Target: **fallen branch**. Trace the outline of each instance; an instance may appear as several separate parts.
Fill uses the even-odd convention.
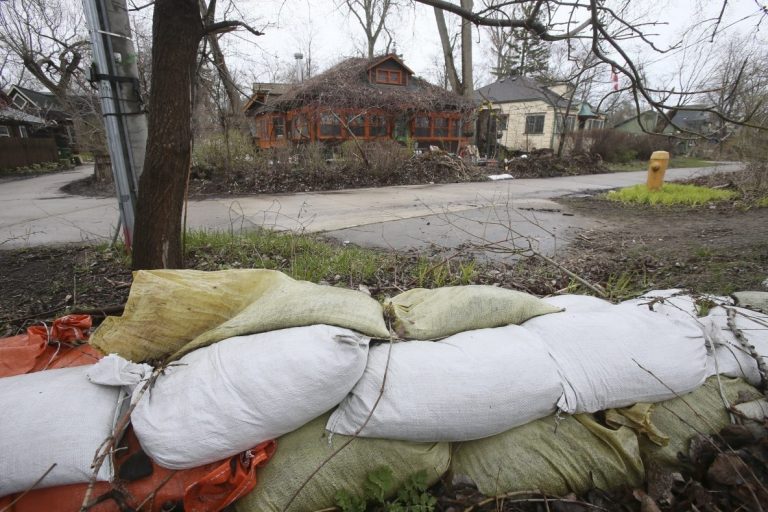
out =
[[[2,509],[0,509],[0,512],[4,512],[13,510],[14,505],[18,502],[28,493],[32,490],[44,480],[47,476],[57,465],[56,463],[53,463],[31,486],[20,494],[15,498],[6,506]]]

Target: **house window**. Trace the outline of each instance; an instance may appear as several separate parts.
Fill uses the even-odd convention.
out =
[[[357,137],[365,136],[365,127],[364,116],[360,113],[359,115],[349,116],[347,122],[350,133]]]
[[[371,137],[384,136],[388,136],[388,119],[384,116],[380,116],[372,115],[369,119],[369,134]]]
[[[602,129],[604,126],[604,121],[599,119],[590,119],[586,121],[585,129],[589,130]]]
[[[428,116],[417,116],[415,119],[415,131],[414,135],[417,137],[430,137],[430,120]]]
[[[377,83],[398,85],[402,84],[402,73],[400,70],[396,70],[376,69],[376,81]]]
[[[272,132],[273,138],[283,138],[285,135],[285,119],[281,116],[274,116],[272,119]]]
[[[534,115],[527,115],[526,117],[525,134],[543,134],[544,130],[544,126],[545,114],[536,114]]]
[[[29,136],[27,128],[27,126],[21,125],[19,127],[20,138],[28,138]]]
[[[13,100],[13,104],[20,109],[22,109],[27,105],[28,101],[18,94],[14,96]]]
[[[456,137],[457,138],[461,137],[462,131],[462,119],[451,119],[450,129],[450,133],[452,137]]]
[[[501,115],[497,115],[497,131],[500,131],[507,130],[509,116],[505,114]]]
[[[320,117],[320,127],[319,131],[321,137],[341,137],[341,125],[338,118],[333,113],[323,113]]]
[[[10,137],[10,130],[8,126],[6,126],[0,125],[0,137]]]
[[[575,131],[576,121],[576,117],[574,116],[567,116],[565,120],[565,132],[567,133],[571,133]]]
[[[309,138],[309,129],[308,122],[306,116],[302,115],[298,115],[293,119],[291,135],[293,139],[305,139]]]
[[[448,119],[443,117],[436,117],[434,120],[434,137],[448,137]]]

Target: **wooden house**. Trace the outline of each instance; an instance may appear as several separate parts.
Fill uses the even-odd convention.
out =
[[[421,147],[432,145],[454,152],[467,143],[472,129],[470,121],[475,107],[474,102],[431,84],[415,76],[397,55],[389,54],[371,59],[363,58],[347,59],[321,74],[287,88],[275,87],[280,84],[261,84],[244,108],[251,121],[255,144],[264,149],[311,142],[321,142],[331,145],[350,140],[361,141],[391,139]]]

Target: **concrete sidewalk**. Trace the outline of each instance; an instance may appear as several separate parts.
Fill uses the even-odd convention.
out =
[[[404,186],[337,191],[206,199],[189,203],[189,228],[236,231],[258,226],[281,230],[297,230],[307,232],[330,232],[365,226],[378,226],[405,220],[485,209],[531,211],[559,210],[559,205],[548,200],[561,196],[620,187],[644,182],[646,173],[642,171],[543,179],[517,179],[493,182]],[[59,190],[61,186],[89,175],[93,171],[87,165],[73,171],[0,183],[0,248],[5,249],[31,246],[77,242],[97,242],[110,240],[118,223],[118,211],[115,199],[93,198],[67,195]],[[667,171],[667,179],[672,180],[724,170],[737,170],[742,166],[730,163],[706,168],[674,169]]]

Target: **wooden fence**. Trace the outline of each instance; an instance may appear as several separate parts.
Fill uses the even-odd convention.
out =
[[[57,162],[59,158],[57,146],[53,138],[14,138],[2,137],[0,140],[0,169],[9,168],[23,167],[38,163],[49,162]]]

